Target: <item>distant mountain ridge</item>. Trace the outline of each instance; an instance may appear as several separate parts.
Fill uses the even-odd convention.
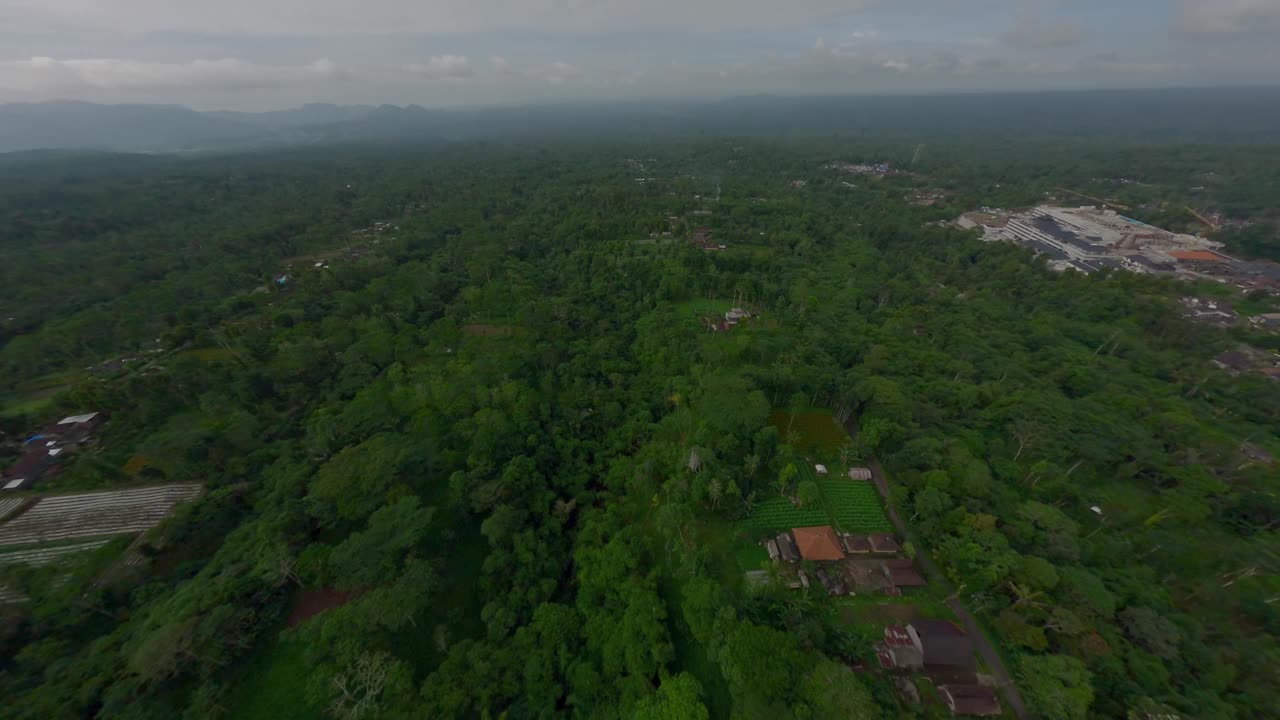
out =
[[[0,152],[46,149],[76,149],[138,152],[215,151],[333,142],[424,142],[548,136],[597,137],[627,135],[736,134],[740,135],[815,134],[1102,136],[1206,142],[1280,142],[1280,88],[1218,88],[987,94],[799,97],[756,96],[707,101],[640,101],[429,110],[421,106],[312,104],[275,112],[201,112],[174,105],[104,105],[73,101],[0,105]]]

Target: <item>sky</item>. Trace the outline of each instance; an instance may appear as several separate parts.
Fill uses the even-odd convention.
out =
[[[268,110],[315,102],[348,104],[495,105],[564,101],[661,98],[716,98],[746,94],[859,94],[1280,84],[1280,0],[360,0],[0,0],[0,103],[58,99],[183,104],[199,109]]]

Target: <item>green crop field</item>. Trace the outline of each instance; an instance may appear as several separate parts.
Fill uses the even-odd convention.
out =
[[[708,315],[722,315],[733,307],[733,301],[725,299],[698,299],[677,303],[675,307],[678,315],[688,317],[700,317]]]
[[[834,521],[834,525],[845,531],[866,533],[891,531],[892,527],[883,510],[880,499],[872,483],[852,480],[838,477],[822,480],[819,484]]]
[[[850,480],[842,474],[834,474],[818,479],[811,466],[798,467],[798,483],[816,479],[822,494],[821,503],[802,508],[795,507],[788,499],[776,495],[756,504],[749,517],[742,521],[742,526],[749,530],[768,530],[779,531],[796,527],[831,525],[843,531],[857,533],[886,532],[893,529],[883,510],[877,491],[872,483]],[[833,467],[832,473],[840,472]]]
[[[805,508],[797,508],[788,499],[778,496],[774,496],[755,505],[750,516],[741,523],[745,528],[753,530],[768,530],[779,531],[796,527],[816,526],[830,524],[831,521],[825,509],[819,503]]]

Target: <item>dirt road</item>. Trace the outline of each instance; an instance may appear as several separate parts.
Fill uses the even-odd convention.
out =
[[[1017,687],[998,653],[974,617],[957,598],[947,602],[963,624],[983,660],[999,684],[1001,693],[1006,704],[1020,720],[1027,720],[1031,717]],[[949,595],[955,594],[953,587],[921,542],[908,528],[890,502],[889,486],[886,475],[877,461],[869,460],[868,465],[879,493],[884,500],[886,512],[891,522],[902,537],[912,542],[916,550],[916,558],[931,583],[941,588]]]

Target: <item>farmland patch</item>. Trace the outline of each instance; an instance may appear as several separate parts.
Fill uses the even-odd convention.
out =
[[[10,498],[0,498],[0,521],[17,511],[28,499],[24,497],[12,497]]]
[[[841,427],[829,410],[819,410],[807,411],[794,414],[779,409],[771,414],[770,423],[787,442],[806,454],[814,454],[825,460],[833,460],[845,443],[849,442],[849,437],[845,429]]]
[[[0,526],[0,546],[55,542],[82,538],[141,533],[156,525],[168,515],[177,504],[194,498],[201,492],[201,485],[182,484],[146,488],[45,497],[24,513]]]

